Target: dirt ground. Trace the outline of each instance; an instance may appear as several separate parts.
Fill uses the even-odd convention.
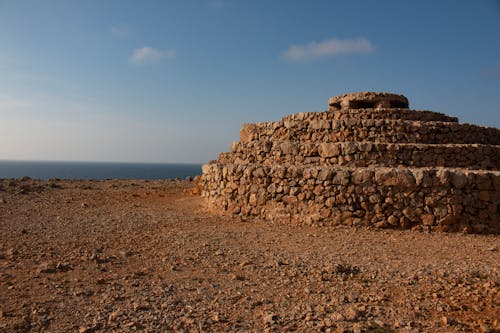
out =
[[[147,181],[124,180],[100,181],[25,180],[0,180],[0,332],[219,332],[223,331],[272,332],[292,331],[313,332],[500,332],[499,236],[432,233],[391,230],[376,230],[345,227],[324,228],[300,226],[275,225],[260,221],[243,221],[209,215],[203,208],[201,198],[185,191],[191,183],[177,180]]]

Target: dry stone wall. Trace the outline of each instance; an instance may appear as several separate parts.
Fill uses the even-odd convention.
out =
[[[331,120],[322,119],[291,122],[280,121],[276,122],[268,122],[252,124],[244,124],[240,134],[240,141],[270,141],[274,140],[291,141],[334,142],[357,141],[364,141],[394,143],[414,143],[437,144],[458,143],[481,144],[490,144],[494,145],[500,142],[500,134],[498,129],[466,124],[460,124],[452,122],[420,121],[373,119],[368,120],[352,118],[353,119]]]
[[[248,217],[258,217],[274,222],[320,225],[335,225],[339,224],[452,231],[500,233],[500,129],[458,123],[456,118],[429,111],[417,111],[401,108],[389,108],[392,94],[362,93],[330,99],[330,111],[290,115],[277,122],[243,125],[240,141],[232,145],[230,152],[220,154],[218,160],[204,165],[199,185],[208,206],[216,213]],[[393,105],[401,106],[404,96],[396,95]],[[373,108],[352,108],[372,103]],[[340,100],[348,102],[332,107],[332,103]],[[357,104],[356,96],[365,98]]]
[[[323,119],[331,120],[352,119],[387,119],[404,120],[429,121],[458,122],[458,118],[446,115],[441,113],[425,110],[413,110],[397,108],[398,109],[355,109],[315,112],[302,112],[295,114],[288,115],[282,118],[283,122],[292,121],[316,120]]]
[[[431,165],[445,167],[455,167],[475,169],[500,170],[500,146],[476,144],[448,144],[444,145],[434,144],[403,144],[363,142],[323,142],[319,143],[313,142],[306,143],[298,141],[251,141],[234,143],[229,152],[219,154],[218,162],[228,164],[239,164],[256,163],[266,165],[273,165],[277,163],[292,164],[332,166],[338,165],[355,167],[378,166],[401,166],[424,167]]]

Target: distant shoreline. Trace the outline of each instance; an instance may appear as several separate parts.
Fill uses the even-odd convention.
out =
[[[167,179],[184,178],[189,176],[193,177],[201,173],[201,164],[189,163],[144,163],[134,162],[130,163],[126,162],[83,162],[61,161],[26,161],[0,160],[0,179],[4,179],[28,177],[38,179],[46,179],[55,178],[72,180],[81,179],[93,179],[97,180],[110,179]]]

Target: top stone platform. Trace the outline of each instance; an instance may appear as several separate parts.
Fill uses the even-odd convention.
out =
[[[409,109],[409,104],[408,100],[405,96],[401,95],[384,92],[360,92],[356,93],[351,93],[333,97],[329,99],[329,111],[335,111],[343,109],[371,109],[394,108],[400,108]]]

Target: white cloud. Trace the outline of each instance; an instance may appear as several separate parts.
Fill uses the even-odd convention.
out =
[[[346,39],[340,39],[332,38],[319,43],[314,41],[308,44],[302,45],[293,45],[283,52],[283,56],[287,61],[297,62],[306,61],[329,56],[333,56],[341,54],[364,54],[374,52],[374,47],[370,41],[366,38]]]
[[[172,58],[176,56],[176,50],[160,50],[150,47],[143,47],[134,49],[130,58],[131,61],[136,64],[152,63],[158,61],[163,58]]]

